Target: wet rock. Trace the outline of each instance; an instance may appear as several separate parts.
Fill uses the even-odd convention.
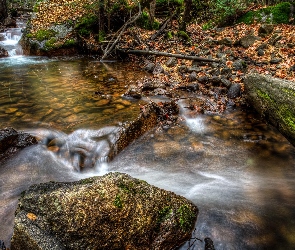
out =
[[[263,56],[265,54],[264,50],[260,49],[257,51],[258,56]]]
[[[193,66],[191,68],[190,66],[187,70],[188,73],[196,72],[197,73],[202,71],[202,68],[201,67]]]
[[[145,133],[153,128],[160,123],[164,126],[168,123],[171,124],[175,123],[178,117],[179,109],[178,105],[173,101],[167,102],[157,104],[153,102],[141,107],[141,112],[137,119],[131,122],[125,123],[116,135],[116,139],[114,143],[111,147],[110,153],[108,154],[108,158],[112,159],[127,146],[133,141],[141,136]]]
[[[218,76],[213,76],[210,80],[213,86],[214,85],[215,86],[220,85],[221,81],[221,78]]]
[[[227,37],[226,37],[221,40],[217,42],[221,45],[230,46],[234,45],[233,44],[233,42],[231,38]]]
[[[141,99],[142,96],[140,91],[137,87],[136,89],[136,86],[130,86],[129,88],[124,94],[125,97],[130,97],[136,99]]]
[[[175,57],[171,57],[167,60],[166,65],[168,67],[172,67],[176,66],[178,61],[177,60]]]
[[[250,34],[248,35],[247,35],[241,38],[239,42],[241,46],[245,47],[243,48],[248,48],[254,44],[255,42],[256,41],[260,39],[260,38],[255,36],[251,34]]]
[[[271,64],[277,64],[281,62],[282,62],[282,58],[272,58],[270,61]]]
[[[193,71],[189,76],[189,81],[192,82],[197,80],[197,75],[195,71]]]
[[[268,44],[273,45],[275,45],[278,41],[282,39],[282,36],[278,34],[275,34],[269,39]]]
[[[26,133],[22,133],[18,132],[12,128],[5,128],[0,130],[0,161],[6,160],[7,159],[22,149],[31,145],[37,144],[37,140],[32,136]]]
[[[4,57],[8,57],[9,55],[7,51],[3,48],[0,47],[0,58]]]
[[[197,78],[197,81],[201,83],[206,83],[210,80],[209,79],[207,76],[204,76]]]
[[[223,68],[222,68],[220,72],[221,74],[222,75],[229,76],[233,73],[232,72],[231,68],[225,67]]]
[[[94,177],[70,183],[44,183],[32,186],[21,196],[16,213],[14,232],[11,244],[11,250],[21,249],[25,250],[32,249],[128,249],[173,249],[190,238],[198,215],[198,208],[185,198],[168,191],[150,185],[146,182],[133,178],[126,174],[116,173],[111,173],[101,177]]]
[[[228,98],[234,99],[240,96],[241,94],[241,85],[237,83],[234,83],[234,85],[233,83],[229,89],[227,94]]]
[[[231,81],[228,80],[224,78],[221,78],[221,85],[227,88],[230,88],[231,84],[232,85]]]
[[[190,84],[180,86],[179,89],[190,91],[194,92],[198,90],[199,90],[199,84],[197,83],[188,83]]]
[[[141,90],[144,91],[150,91],[154,90],[158,88],[165,88],[165,83],[164,83],[160,81],[150,80],[151,81],[146,81],[144,82],[142,87]]]
[[[6,250],[6,247],[4,241],[0,240],[0,249],[2,250]]]
[[[247,67],[247,63],[243,60],[239,59],[241,60],[237,60],[233,62],[233,66],[232,64],[234,70],[236,71],[240,70],[242,71],[246,69]]]
[[[295,93],[294,82],[289,81],[262,75],[258,74],[248,74],[245,79],[245,91],[249,102],[256,109],[258,113],[274,126],[295,146],[295,106],[294,97]]]
[[[188,71],[188,67],[184,65],[181,65],[178,69],[178,70],[181,74],[189,72]]]
[[[155,64],[151,62],[150,62],[146,64],[144,68],[144,70],[145,70],[150,73],[152,73],[155,67]]]
[[[16,20],[10,17],[8,17],[4,20],[4,24],[3,25],[8,28],[15,28],[17,27]]]
[[[210,238],[209,239],[208,237],[204,239],[205,243],[205,249],[203,250],[215,250],[215,248],[213,242]]]
[[[154,68],[152,73],[155,75],[159,74],[164,73],[164,69],[160,63],[157,63]]]
[[[272,24],[262,24],[258,30],[258,35],[262,37],[269,35],[273,31],[274,27]]]

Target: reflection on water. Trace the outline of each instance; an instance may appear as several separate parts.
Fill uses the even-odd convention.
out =
[[[74,171],[73,164],[46,146],[44,142],[26,149],[0,169],[0,225],[0,239],[8,240],[12,230],[13,212],[19,193],[33,183],[49,181],[68,181],[103,174],[109,171],[120,171],[145,180],[150,183],[184,196],[193,201],[200,208],[200,213],[194,234],[199,240],[209,236],[214,242],[216,249],[295,249],[295,150],[280,134],[259,120],[253,112],[231,111],[221,116],[196,116],[181,108],[183,120],[179,125],[168,129],[151,131],[128,147],[109,164],[98,161],[93,170],[80,173]],[[12,60],[10,65],[6,63],[1,64],[0,81],[1,127],[10,126],[28,131],[38,136],[40,140],[56,138],[71,148],[91,148],[92,152],[102,153],[93,139],[113,132],[117,127],[108,127],[133,118],[138,114],[138,102],[122,99],[121,95],[125,90],[125,85],[138,79],[141,73],[121,64],[114,63],[108,64],[92,61],[70,60],[48,60],[44,58],[21,58],[26,61],[23,65]],[[204,243],[197,240],[191,249],[204,249]],[[187,243],[181,249],[188,249]]]
[[[79,127],[90,128],[98,128],[108,125],[114,125],[120,122],[132,119],[138,114],[138,101],[123,99],[122,95],[126,90],[125,86],[142,77],[144,73],[119,63],[102,63],[98,61],[74,60],[47,60],[46,58],[26,57],[19,57],[0,60],[0,84],[1,88],[0,93],[0,117],[1,127],[11,125],[16,128],[33,127],[42,127],[58,129],[62,131],[69,132]]]
[[[114,161],[110,164],[109,169],[113,171],[123,171],[157,186],[173,191],[186,197],[194,202],[200,210],[195,236],[200,239],[207,237],[213,238],[216,249],[295,249],[295,243],[295,150],[284,138],[271,128],[260,122],[255,115],[237,111],[233,111],[224,116],[200,116],[193,118],[187,114],[184,122],[188,127],[182,126],[163,131],[158,131],[148,134],[127,149]],[[197,240],[193,249],[203,249],[204,244]],[[194,129],[196,124],[200,124],[201,129]],[[188,249],[187,244],[180,249]]]

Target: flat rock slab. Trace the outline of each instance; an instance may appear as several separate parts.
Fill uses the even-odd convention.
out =
[[[247,96],[248,101],[252,104],[255,109],[261,114],[263,118],[274,126],[295,146],[295,82],[280,79],[262,75],[258,74],[248,74],[245,79],[245,89]]]
[[[153,186],[144,181],[133,178],[126,174],[116,173],[110,173],[101,177],[94,177],[70,183],[45,183],[31,186],[28,190],[24,192],[20,199],[16,213],[14,232],[11,244],[11,250],[22,249],[59,249],[92,249],[174,249],[190,238],[196,222],[198,213],[198,208],[185,198],[168,191]]]

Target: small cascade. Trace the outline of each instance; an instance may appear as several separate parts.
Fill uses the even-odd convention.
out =
[[[23,53],[21,46],[19,44],[19,40],[21,39],[22,33],[22,29],[20,28],[9,28],[4,32],[0,33],[0,47],[4,48],[8,53],[10,57],[11,56],[22,55]]]
[[[22,33],[20,28],[11,28],[6,31],[2,33],[0,33],[0,39],[3,41],[0,41],[0,46],[4,48],[8,52],[9,56],[22,55],[22,49],[20,45],[18,43],[21,38]]]

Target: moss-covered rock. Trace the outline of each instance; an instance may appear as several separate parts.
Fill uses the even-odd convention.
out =
[[[245,80],[245,88],[248,100],[261,115],[269,122],[273,125],[295,146],[295,83],[293,82],[262,75],[256,74],[248,74]]]
[[[32,186],[24,192],[19,202],[16,214],[14,232],[10,249],[43,249],[146,249],[173,249],[189,239],[194,228],[198,213],[198,208],[186,199],[171,192],[160,189],[140,180],[133,178],[126,174],[116,173],[111,173],[101,177],[95,177],[71,183],[46,183]]]
[[[238,22],[242,22],[247,24],[251,24],[255,21],[277,24],[284,23],[286,24],[289,23],[290,14],[291,10],[291,4],[288,2],[283,2],[276,5],[260,9],[256,11],[250,11],[238,19]]]

